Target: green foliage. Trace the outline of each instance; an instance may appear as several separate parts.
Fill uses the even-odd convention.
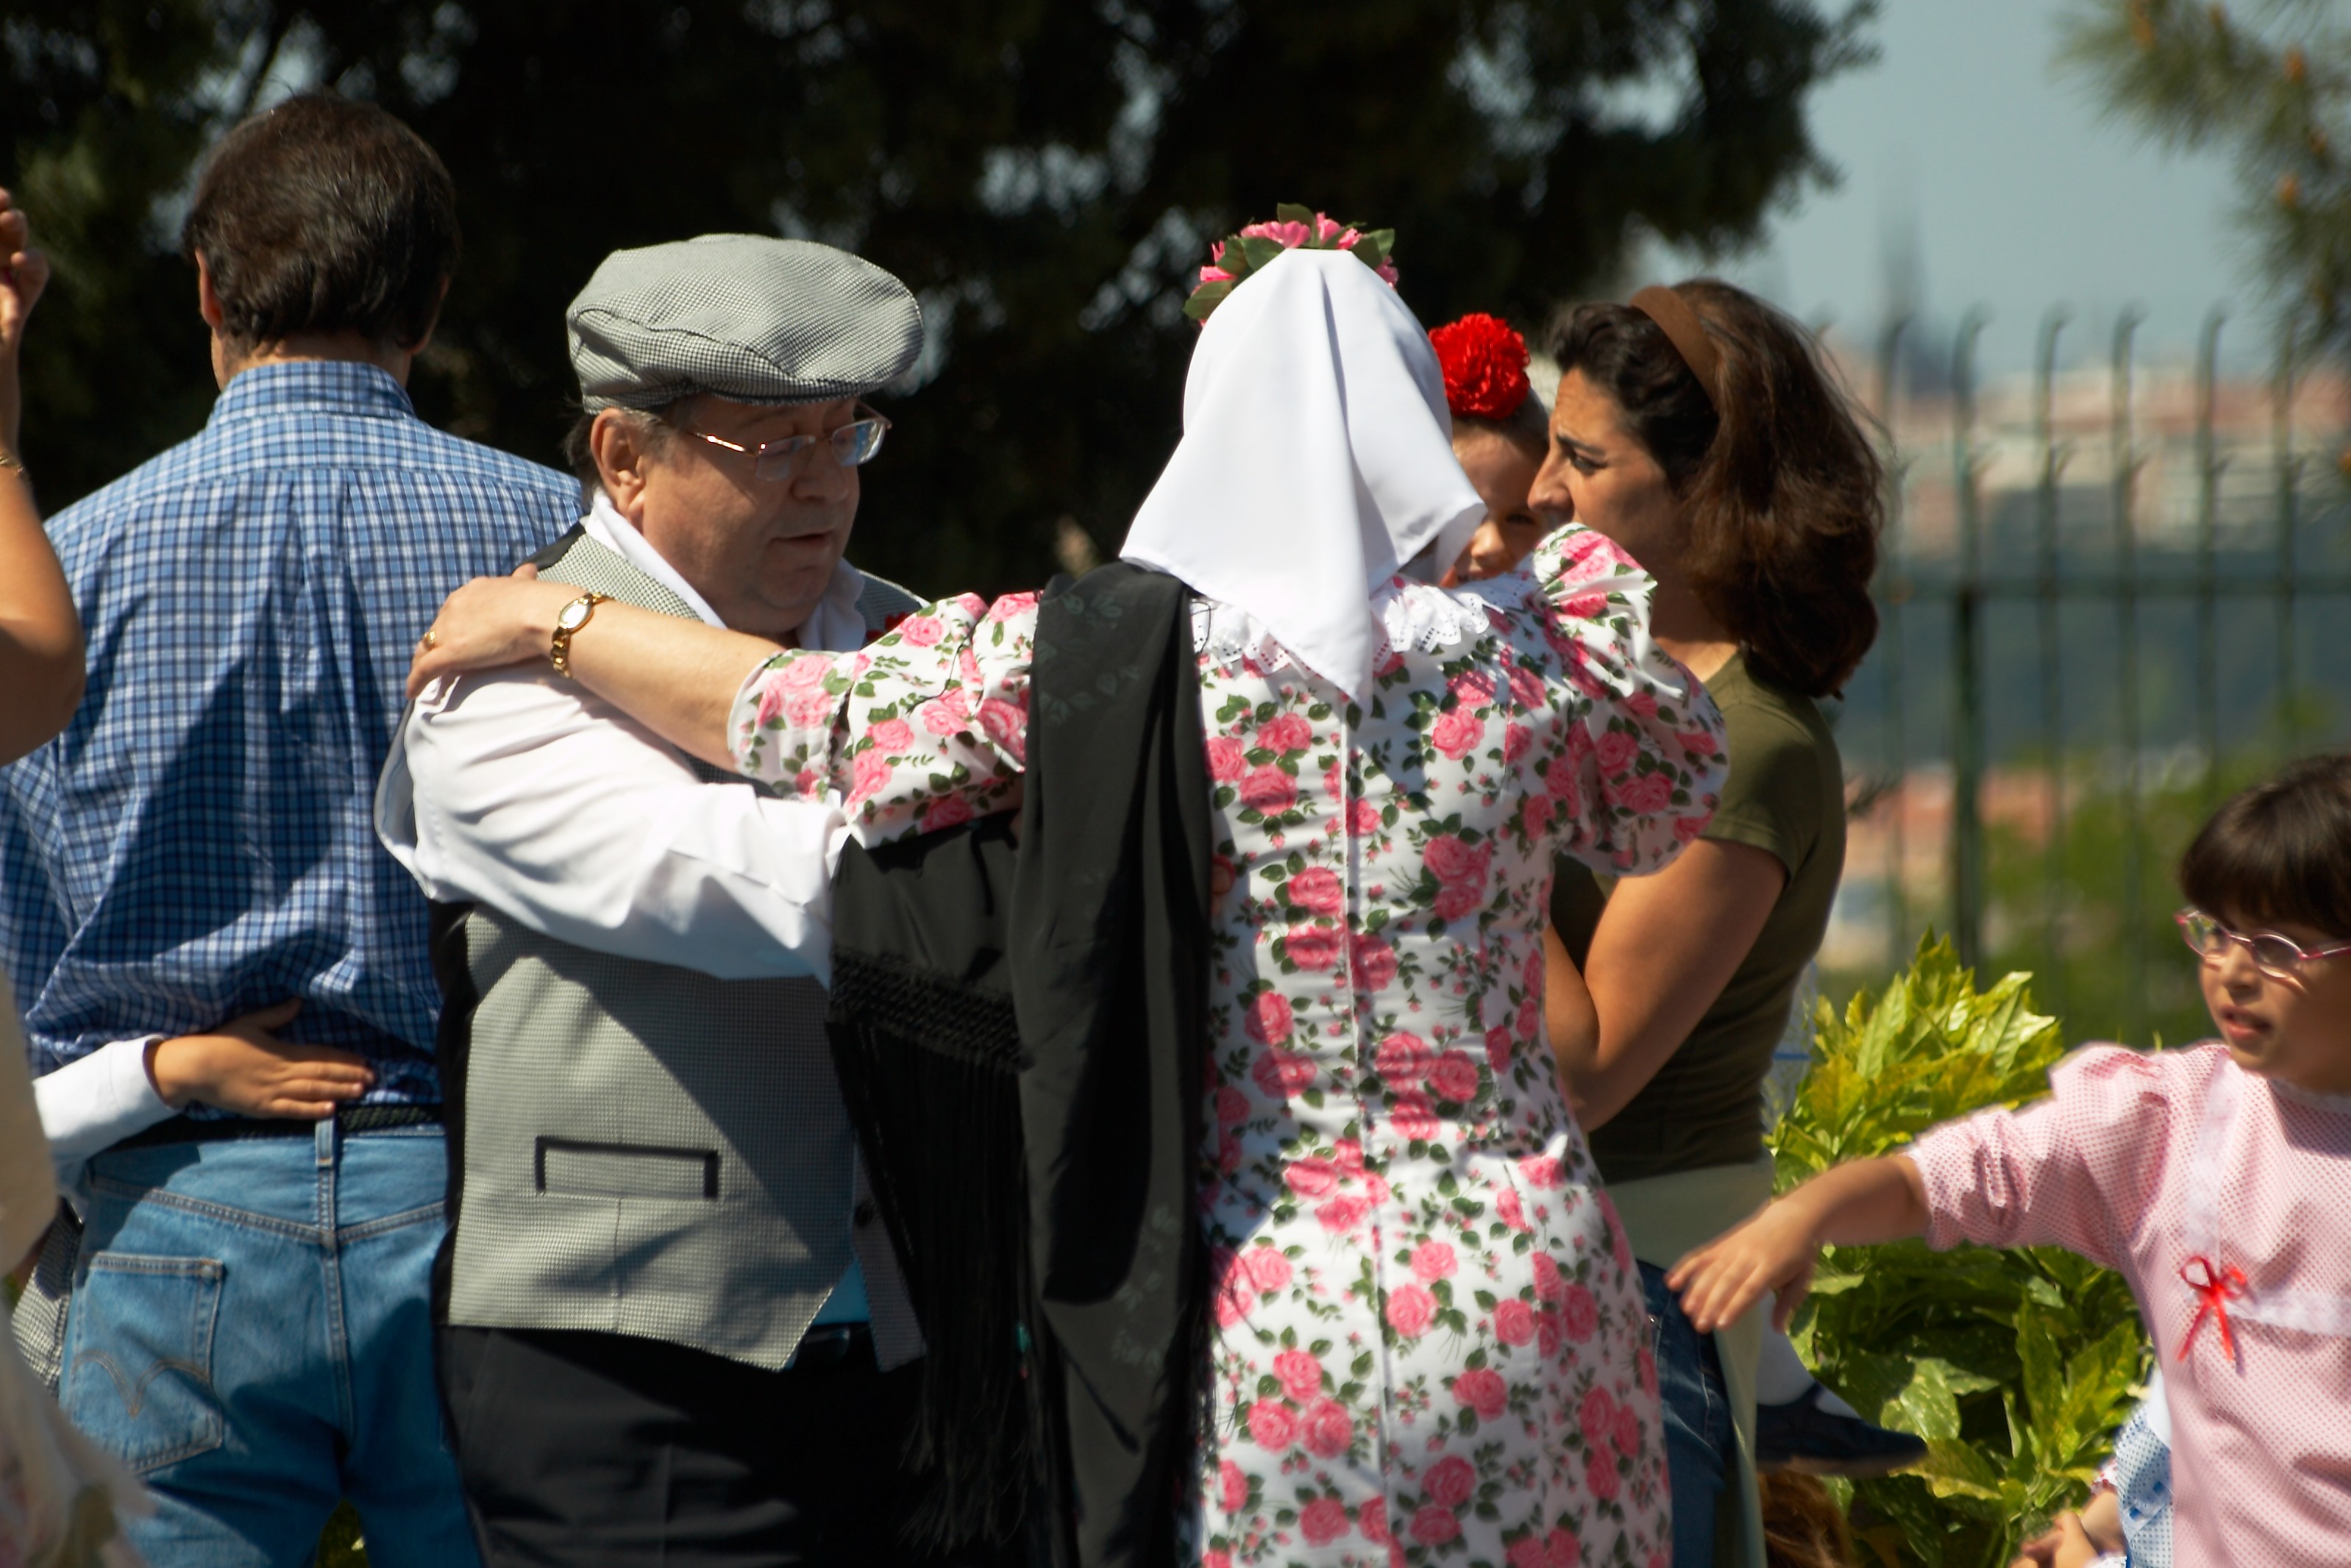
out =
[[[193,160],[228,121],[292,89],[321,82],[384,103],[436,146],[455,176],[467,249],[413,391],[427,419],[526,455],[551,461],[570,412],[561,310],[607,251],[716,230],[799,234],[854,248],[904,277],[922,298],[933,342],[882,461],[866,471],[856,551],[863,564],[928,591],[1035,587],[1068,520],[1102,547],[1115,544],[1178,433],[1181,381],[1196,331],[1181,309],[1211,241],[1288,196],[1394,228],[1405,299],[1431,322],[1476,308],[1540,324],[1564,297],[1604,283],[1639,233],[1710,249],[1754,239],[1768,212],[1831,177],[1805,123],[1811,89],[1864,57],[1868,0],[10,0],[0,30],[0,183],[19,192],[59,266],[27,347],[26,455],[52,507],[76,497],[199,426],[214,396],[190,270],[172,254]]]
[[[2351,30],[2327,0],[2270,0],[2243,16],[2201,0],[2077,0],[2065,22],[2059,61],[2095,87],[2108,109],[2168,147],[2222,150],[2233,155],[2241,172],[2238,225],[2253,242],[2264,281],[2280,308],[2281,324],[2304,350],[2351,350],[2351,168],[2342,138],[2351,131]]]
[[[1926,1437],[1930,1458],[1917,1473],[1854,1484],[1854,1523],[1863,1552],[1883,1568],[1995,1568],[2057,1508],[2079,1501],[2127,1410],[2142,1375],[2143,1347],[2134,1302],[2120,1278],[2058,1249],[1932,1251],[1910,1241],[1887,1247],[1829,1249],[1797,1328],[1797,1344],[1822,1377],[1868,1417]],[[1894,1152],[1927,1128],[1989,1105],[2013,1106],[2046,1092],[2046,1071],[2064,1051],[2057,1020],[2032,1011],[2025,975],[2012,973],[1981,992],[1948,944],[1928,935],[1911,966],[1875,996],[1855,996],[1841,1016],[1824,1001],[1817,1010],[1814,1065],[1772,1141],[1782,1189],[1836,1163]]]

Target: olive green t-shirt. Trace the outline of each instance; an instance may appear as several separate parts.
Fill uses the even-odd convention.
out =
[[[1823,940],[1843,865],[1845,844],[1841,760],[1831,732],[1812,700],[1760,681],[1736,653],[1706,684],[1726,724],[1728,773],[1717,812],[1703,837],[1761,849],[1782,862],[1790,879],[1750,951],[1687,1040],[1619,1114],[1590,1135],[1593,1153],[1604,1179],[1615,1183],[1757,1159],[1762,1154],[1762,1086],[1801,977]],[[1551,908],[1552,924],[1580,967],[1584,964],[1607,890],[1580,862],[1559,860]]]

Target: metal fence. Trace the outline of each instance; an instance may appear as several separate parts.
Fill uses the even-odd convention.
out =
[[[1846,904],[1883,927],[1894,962],[1928,923],[1948,931],[1965,962],[2012,962],[2044,971],[2042,993],[2064,1010],[2069,946],[2119,969],[2122,1016],[2094,1024],[2145,1039],[2149,959],[2162,931],[2162,854],[2144,814],[2151,773],[2173,791],[2185,776],[2204,807],[2247,762],[2313,748],[2335,737],[2329,702],[2351,687],[2329,650],[2351,600],[2335,446],[2342,427],[2338,378],[2303,367],[2289,342],[2264,382],[2220,374],[2222,312],[2207,319],[2193,371],[2160,372],[2135,363],[2136,312],[2116,319],[2104,366],[2059,371],[2068,315],[2056,309],[2040,324],[2033,371],[1985,394],[1976,370],[1985,316],[1971,312],[1950,341],[1946,378],[1896,320],[1876,342],[1875,403],[1890,438],[1895,494],[1877,589],[1882,631],[1838,717],[1860,823],[1868,826],[1879,870],[1874,898],[1849,863]],[[2091,799],[2119,820],[2116,862],[2100,920],[2088,919],[2068,818]],[[2031,804],[2026,832],[1991,842],[1987,780]],[[1940,845],[1919,843],[1937,828],[1919,806],[1925,783],[1949,781]]]

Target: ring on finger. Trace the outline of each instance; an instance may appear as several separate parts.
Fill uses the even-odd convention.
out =
[[[428,651],[434,648],[437,643],[437,632],[432,629],[428,629],[420,639],[420,647]]]

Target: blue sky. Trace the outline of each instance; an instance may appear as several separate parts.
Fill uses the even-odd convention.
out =
[[[2232,304],[2226,359],[2263,358],[2263,333],[2226,216],[2235,180],[2224,158],[2166,154],[2127,125],[2103,118],[2078,79],[2059,77],[2053,65],[2062,0],[1886,0],[1875,29],[1882,57],[1817,92],[1812,109],[1816,142],[1845,172],[1839,190],[1808,193],[1794,209],[1775,215],[1766,245],[1720,268],[1809,320],[1831,316],[1848,331],[1873,333],[1886,310],[1888,243],[1916,245],[1928,314],[1949,324],[1971,304],[1988,306],[1992,319],[1980,348],[1988,370],[2027,365],[2041,317],[2053,302],[2071,307],[2073,353],[2101,352],[2116,310],[2134,303],[2147,313],[2139,341],[2155,353],[2187,354],[2213,303]]]

